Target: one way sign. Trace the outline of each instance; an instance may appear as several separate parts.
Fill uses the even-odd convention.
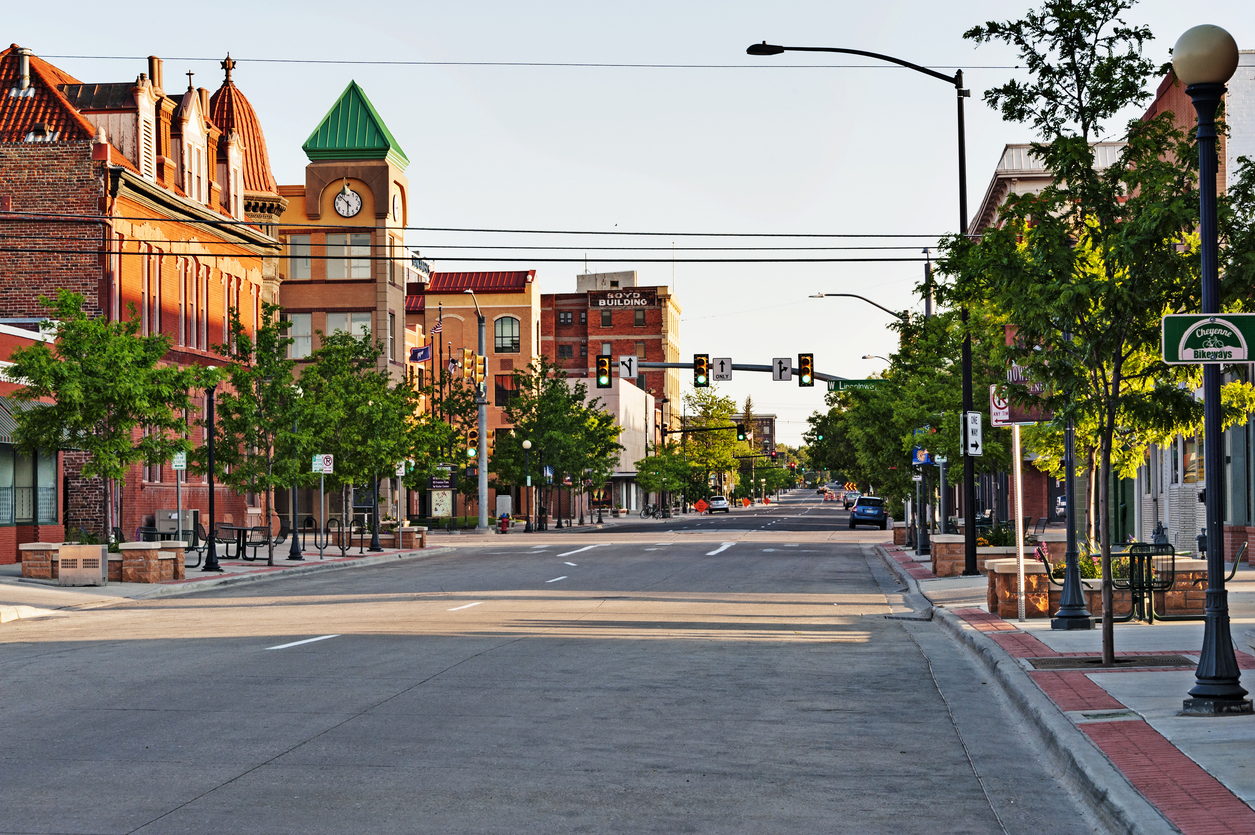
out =
[[[711,362],[712,372],[713,370],[712,379],[717,382],[728,381],[732,381],[732,362],[731,358],[714,358]]]
[[[790,381],[792,376],[792,357],[786,357],[782,358],[774,358],[772,361],[772,377],[773,381]]]
[[[962,441],[965,454],[972,457],[982,456],[983,451],[981,414],[977,412],[964,412],[963,417],[963,436]]]

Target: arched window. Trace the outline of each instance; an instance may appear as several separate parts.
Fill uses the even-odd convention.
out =
[[[520,326],[518,318],[506,316],[497,319],[494,324],[494,349],[496,353],[519,353],[521,349],[520,344]]]

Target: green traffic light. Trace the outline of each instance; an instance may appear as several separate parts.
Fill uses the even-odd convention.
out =
[[[469,447],[467,450],[467,457],[472,459],[476,457],[477,453],[477,449],[474,447]]]
[[[704,385],[706,382],[706,377],[703,375],[698,375],[697,379],[698,385]]]
[[[602,376],[597,379],[601,385],[607,385],[609,382],[609,378],[605,376]]]

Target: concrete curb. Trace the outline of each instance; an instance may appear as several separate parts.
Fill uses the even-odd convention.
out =
[[[1136,835],[1179,832],[1124,776],[1078,727],[1072,723],[1032,680],[1016,660],[985,634],[965,627],[961,619],[943,607],[933,607],[933,618],[956,642],[970,650],[993,677],[1010,702],[1044,745],[1048,756],[1068,787],[1084,799],[1109,832]],[[925,597],[918,584],[882,546],[875,545],[876,550],[893,573],[913,592]]]

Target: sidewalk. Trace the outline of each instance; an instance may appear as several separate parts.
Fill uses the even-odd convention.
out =
[[[317,549],[304,549],[302,561],[287,561],[288,548],[276,553],[274,567],[268,566],[264,557],[255,561],[219,559],[223,573],[204,572],[199,568],[187,568],[187,579],[157,583],[132,583],[112,582],[104,586],[62,587],[54,580],[38,580],[21,578],[21,564],[0,565],[0,623],[26,618],[50,616],[66,610],[101,607],[127,601],[188,594],[222,586],[289,578],[313,573],[379,564],[402,559],[420,558],[448,552],[453,549],[429,544],[427,548],[358,553],[356,546],[343,558],[337,548],[326,552],[320,561]]]
[[[903,582],[918,589],[934,606],[935,620],[975,651],[1051,748],[1072,749],[1083,760],[1087,741],[1172,825],[1185,834],[1255,832],[1255,761],[1250,752],[1255,740],[1255,716],[1208,718],[1180,716],[1182,701],[1192,687],[1203,637],[1202,621],[1115,624],[1115,645],[1118,657],[1142,656],[1147,666],[1079,670],[1085,659],[1101,656],[1101,631],[1053,631],[1048,618],[1007,621],[989,614],[986,607],[986,577],[937,578],[911,553],[892,546],[884,549],[887,562]],[[1232,634],[1241,670],[1255,670],[1255,570],[1243,567],[1228,585]],[[1089,795],[1100,804],[1119,800],[1103,796],[1111,786],[1095,779],[1082,761],[1078,765],[1091,782]],[[1045,697],[1055,716],[1032,716],[1031,703]],[[1246,688],[1255,690],[1255,676],[1244,676]],[[1117,819],[1128,819],[1117,810],[1113,810]]]

